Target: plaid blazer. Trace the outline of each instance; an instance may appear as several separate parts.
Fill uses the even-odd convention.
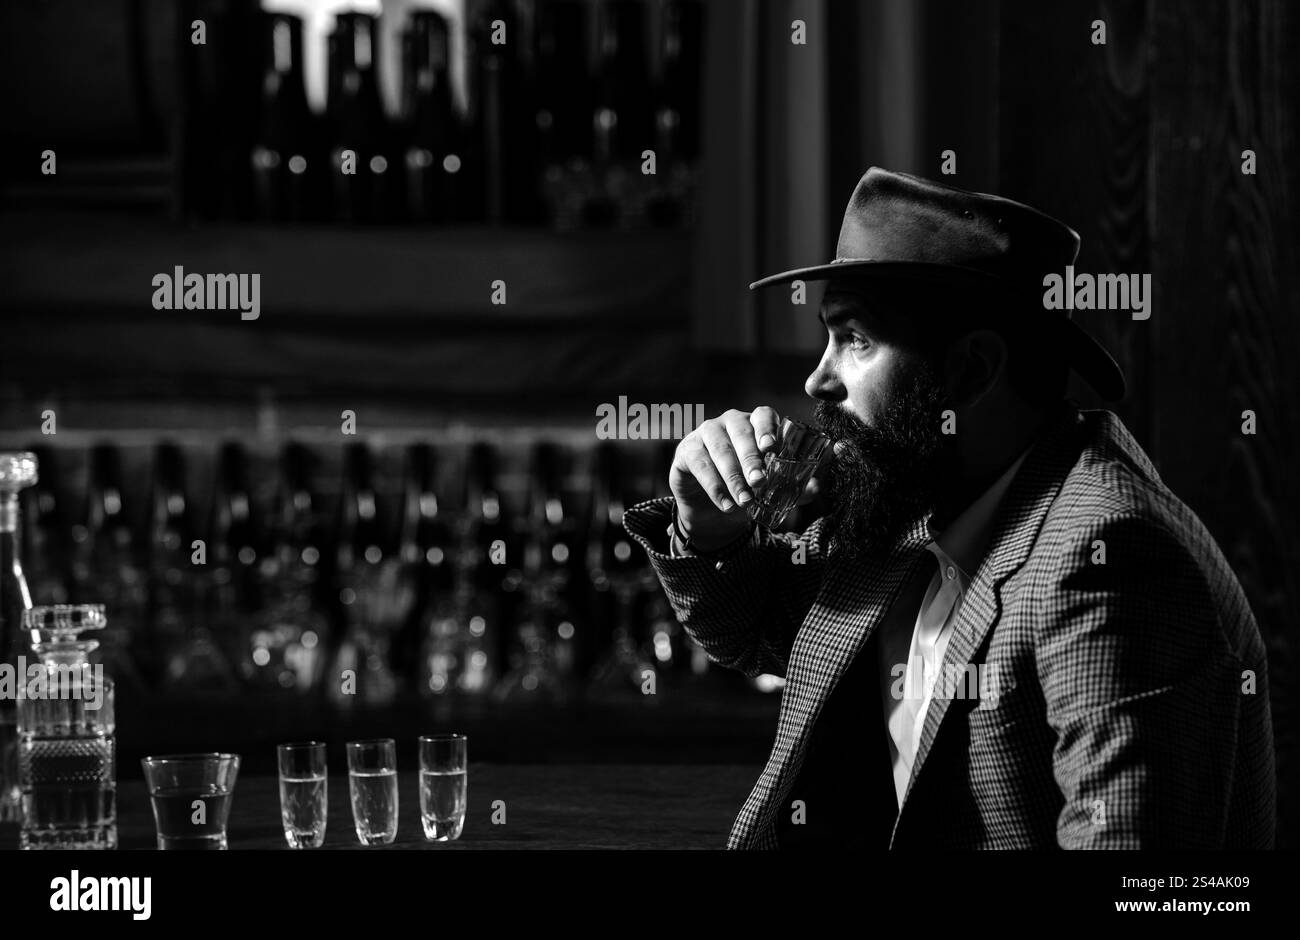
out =
[[[1174,496],[1116,415],[1063,403],[1032,448],[1001,503],[987,550],[963,602],[940,670],[996,667],[996,698],[935,693],[901,807],[891,798],[883,828],[890,848],[1271,848],[1275,826],[1275,768],[1265,649],[1244,593],[1211,535],[1192,511]],[[822,709],[925,552],[929,532],[921,519],[895,544],[886,562],[848,564],[829,554],[820,519],[799,535],[756,532],[749,545],[722,564],[665,555],[672,499],[668,496],[631,507],[624,515],[626,531],[644,547],[682,624],[715,662],[751,676],[769,672],[786,678],[771,756],[731,829],[728,848],[777,848],[794,812],[845,813],[851,808],[799,805],[795,785]],[[859,738],[861,748],[886,747],[883,727]],[[864,670],[878,695],[878,672]]]

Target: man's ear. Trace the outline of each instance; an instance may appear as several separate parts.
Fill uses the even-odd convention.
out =
[[[945,363],[946,388],[951,402],[960,407],[969,407],[980,401],[1001,379],[1006,369],[1009,354],[1005,340],[994,330],[980,329],[963,334],[949,345]]]

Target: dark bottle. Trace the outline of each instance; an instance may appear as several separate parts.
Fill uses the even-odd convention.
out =
[[[580,226],[591,178],[593,96],[587,33],[587,4],[578,0],[549,0],[539,9],[537,47],[537,105],[535,115],[543,195],[550,225],[562,230],[571,230]]]
[[[513,642],[509,655],[510,670],[499,687],[499,698],[566,700],[574,691],[578,661],[577,608],[574,597],[580,552],[574,516],[563,486],[560,451],[553,443],[543,442],[534,451],[524,552],[520,604],[515,617]]]
[[[242,445],[227,441],[218,450],[210,516],[206,535],[204,564],[193,566],[194,594],[193,611],[185,647],[167,660],[167,681],[176,687],[199,691],[230,691],[239,685],[239,664],[246,656],[249,618],[257,605],[253,579],[258,557],[258,537],[251,493],[248,484],[248,457]]]
[[[173,125],[174,147],[177,157],[177,208],[182,215],[207,219],[247,217],[250,213],[251,152],[257,125],[248,118],[257,111],[260,54],[256,4],[226,0],[189,0],[183,13],[172,18],[177,32],[179,78],[177,118]],[[193,22],[203,21],[204,43],[195,44]],[[109,611],[108,624],[115,622]]]
[[[596,97],[592,117],[593,150],[599,176],[600,192],[589,201],[584,214],[589,225],[635,224],[639,201],[635,195],[641,185],[639,165],[642,151],[653,146],[653,117],[646,52],[646,7],[638,0],[611,0],[599,7]]]
[[[160,677],[161,648],[149,631],[149,597],[147,580],[138,542],[128,510],[119,450],[111,444],[98,444],[91,449],[87,498],[82,521],[73,527],[73,603],[104,603],[109,627],[102,632],[99,653],[107,672],[114,676],[120,688],[137,692]]]
[[[316,125],[306,100],[302,59],[303,42],[302,22],[297,16],[283,13],[267,13],[262,18],[263,62],[258,131],[251,156],[255,216],[263,220],[302,221],[311,218],[322,200],[318,184],[326,169],[316,147]]]
[[[360,702],[373,707],[389,704],[397,694],[397,680],[389,664],[392,638],[408,614],[414,596],[398,556],[387,543],[383,530],[378,494],[374,484],[372,457],[368,446],[358,442],[345,448],[345,472],[336,537],[335,572],[342,638],[337,650],[334,673],[341,676],[347,673],[356,678],[351,686],[344,682],[329,688],[335,703],[347,707]]]
[[[676,226],[690,221],[693,196],[693,164],[699,153],[699,105],[703,10],[694,0],[671,0],[664,8],[661,56],[662,66],[655,96],[654,127],[657,170],[645,210],[649,223],[659,227]]]
[[[23,612],[32,608],[32,600],[24,575],[20,557],[19,492],[37,482],[37,461],[32,453],[1,453],[0,458],[0,666],[17,671],[20,657],[27,657],[30,650],[22,625]],[[16,700],[11,696],[0,697],[0,822],[20,822],[22,818],[19,780]]]
[[[399,675],[416,677],[417,689],[421,680],[421,649],[431,619],[450,608],[455,592],[455,537],[438,500],[433,448],[426,443],[413,443],[406,451],[406,469],[398,545],[398,552],[416,594],[410,614],[394,640],[393,665]]]
[[[638,0],[612,0],[600,7],[596,91],[597,97],[593,128],[596,159],[610,161],[623,160],[639,162],[641,152],[653,144],[649,67],[647,61],[646,5]]]
[[[539,150],[547,164],[563,164],[573,160],[589,161],[592,156],[592,99],[587,38],[587,5],[579,0],[552,0],[543,4],[539,12],[537,48],[537,77],[538,101],[535,120],[540,133]]]
[[[333,213],[337,220],[352,223],[388,221],[392,216],[398,168],[393,165],[388,130],[379,95],[377,77],[378,19],[370,14],[348,12],[336,14],[335,27],[329,38],[328,112],[332,138],[328,170],[331,182]]]
[[[169,441],[158,445],[154,454],[150,506],[148,556],[150,620],[153,640],[162,659],[165,684],[174,684],[173,662],[186,656],[190,645],[194,608],[193,586],[197,578],[191,576],[199,566],[193,565],[192,530],[186,489],[184,456],[179,446]]]
[[[403,110],[408,122],[408,137],[404,155],[406,218],[411,221],[427,223],[453,221],[465,215],[469,207],[458,205],[464,178],[460,173],[464,155],[460,120],[453,103],[450,81],[450,57],[448,23],[442,15],[432,10],[413,10],[403,38]]]
[[[620,452],[614,444],[606,443],[597,450],[587,562],[592,582],[593,634],[602,644],[602,653],[591,674],[590,689],[594,697],[638,694],[655,668],[643,652],[643,639],[638,617],[642,610],[641,599],[646,587],[642,559],[638,557],[622,524],[626,490],[630,488],[625,478]]]
[[[664,27],[662,41],[662,68],[655,111],[656,153],[662,162],[676,161],[693,162],[699,157],[699,124],[703,46],[703,5],[693,0],[669,0],[664,9]]]
[[[521,19],[510,0],[489,0],[482,7],[471,31],[472,53],[476,68],[476,99],[485,218],[489,223],[525,223],[540,218],[540,172],[537,163],[535,104],[528,77],[528,44]]]
[[[467,463],[465,511],[463,521],[459,567],[463,605],[457,617],[464,626],[458,670],[454,676],[457,690],[473,695],[487,694],[501,673],[507,625],[513,613],[522,576],[516,541],[504,514],[504,508],[497,482],[497,457],[495,449],[485,441],[472,446]]]

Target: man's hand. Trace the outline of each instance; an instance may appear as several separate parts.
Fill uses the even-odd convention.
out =
[[[771,407],[761,406],[750,413],[733,409],[705,422],[683,439],[677,447],[669,477],[671,491],[676,500],[679,524],[684,534],[703,551],[714,551],[737,539],[747,531],[751,523],[747,509],[755,498],[751,487],[764,479],[764,454],[778,450],[781,419]]]

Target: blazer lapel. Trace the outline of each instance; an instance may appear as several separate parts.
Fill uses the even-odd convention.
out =
[[[1008,489],[990,537],[989,548],[969,587],[956,621],[938,675],[956,675],[969,664],[1001,613],[1001,586],[1027,559],[1046,515],[1078,455],[1078,434],[1081,418],[1076,407],[1066,402],[1053,416]],[[910,779],[894,830],[895,834],[951,702],[950,696],[937,696],[930,701]]]
[[[749,805],[762,811],[758,832],[769,826],[800,771],[810,731],[822,709],[892,603],[913,566],[925,555],[928,542],[927,519],[918,520],[896,544],[884,562],[875,565],[859,560],[833,561],[819,596],[792,647],[778,725],[777,740],[758,785],[750,796]]]

